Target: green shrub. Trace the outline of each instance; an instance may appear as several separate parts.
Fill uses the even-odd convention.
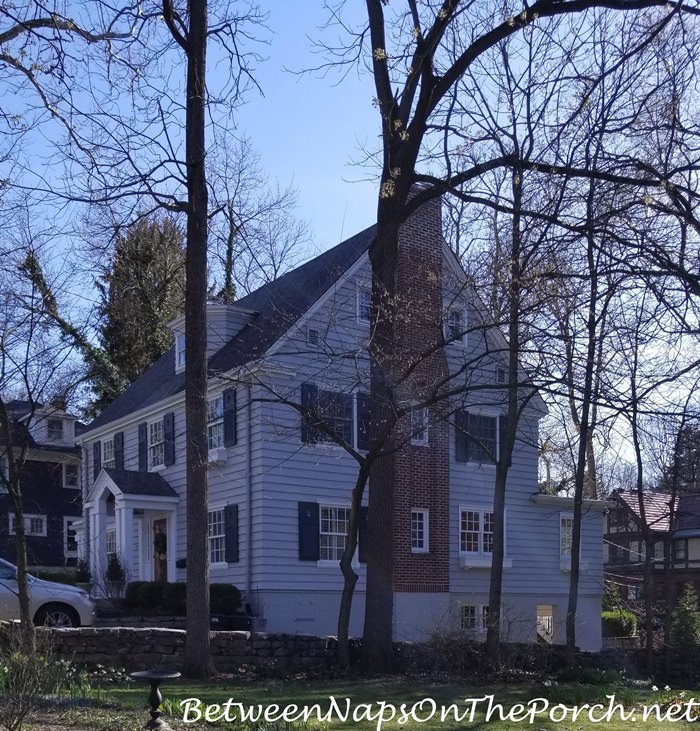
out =
[[[169,582],[164,585],[162,601],[164,612],[171,613],[177,615],[184,615],[186,608],[186,584],[183,582]]]
[[[213,614],[232,614],[237,612],[241,606],[241,593],[239,589],[231,584],[215,583],[210,585],[210,609]]]
[[[605,611],[602,612],[602,621],[603,635],[607,637],[626,637],[635,635],[637,627],[637,618],[632,612],[618,609],[619,610]]]
[[[126,588],[125,597],[125,602],[127,606],[133,609],[146,612],[162,608],[164,601],[165,582],[135,581],[128,584]]]

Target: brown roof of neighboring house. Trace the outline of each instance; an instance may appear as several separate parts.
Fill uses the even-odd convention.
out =
[[[672,506],[672,494],[656,492],[644,492],[643,497],[644,512],[647,524],[652,530],[660,532],[700,529],[700,495],[692,494],[684,494],[676,496],[675,505]],[[641,511],[637,491],[617,491],[616,496],[625,503],[636,517],[641,521]],[[673,526],[670,525],[673,512]]]

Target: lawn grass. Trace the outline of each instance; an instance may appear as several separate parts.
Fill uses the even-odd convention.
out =
[[[545,731],[630,731],[636,724],[648,731],[670,731],[670,720],[656,720],[654,711],[645,723],[641,724],[642,705],[661,704],[660,712],[665,713],[665,704],[675,701],[686,703],[694,696],[694,692],[638,690],[623,686],[587,686],[576,684],[528,684],[479,687],[456,681],[435,682],[401,678],[383,678],[368,680],[327,681],[311,680],[275,680],[243,682],[236,680],[220,680],[204,683],[181,681],[163,684],[164,707],[169,721],[182,728],[228,728],[263,729],[267,727],[250,723],[239,725],[202,723],[180,724],[175,719],[182,719],[183,711],[179,704],[183,699],[194,698],[201,700],[200,710],[211,704],[223,705],[230,698],[236,703],[265,708],[275,704],[281,708],[292,705],[299,707],[319,705],[322,716],[329,707],[332,695],[342,710],[346,709],[346,698],[350,699],[350,717],[348,721],[297,723],[287,727],[282,721],[268,725],[270,729],[357,729],[363,731],[414,729],[455,731],[466,728],[487,728],[491,731],[512,731],[530,729]],[[538,709],[547,701],[550,709],[558,703],[571,707],[597,703],[605,706],[595,711],[598,718],[613,704],[620,704],[626,713],[636,717],[621,720],[619,711],[614,712],[612,721],[592,722],[583,708],[575,720],[570,711],[560,721],[558,715],[538,714],[529,722],[527,703],[539,698]],[[145,686],[130,685],[109,690],[111,696],[131,712],[144,707],[147,694]],[[449,712],[444,722],[440,721],[440,708],[455,704],[458,713],[463,714],[471,707],[471,699],[480,699],[493,695],[491,718],[487,721],[488,700],[478,701],[474,715],[455,720],[455,708]],[[429,716],[433,700],[438,709],[432,719],[419,724],[409,716],[407,723],[399,724],[402,703],[408,711],[423,699],[431,699],[421,706],[416,706],[416,714],[421,718]],[[526,705],[517,715],[522,719],[519,723],[512,719],[500,720],[499,703],[506,715],[517,703]],[[394,719],[380,722],[376,715],[382,713],[387,720],[392,712],[389,703],[396,707]],[[688,726],[685,721],[672,723],[675,728]],[[691,711],[700,717],[700,705]],[[362,718],[352,721],[354,710]],[[561,707],[556,711],[563,715],[564,711]]]

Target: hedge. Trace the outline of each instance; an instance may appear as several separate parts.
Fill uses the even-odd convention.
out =
[[[632,612],[625,610],[616,610],[602,611],[602,620],[603,636],[610,637],[626,637],[635,635],[637,627],[637,618]]]
[[[144,612],[158,612],[176,615],[184,615],[186,608],[186,582],[166,582],[134,581],[127,585],[125,595],[125,604],[132,609]],[[242,598],[240,590],[232,584],[215,583],[210,585],[210,609],[212,614],[228,615],[237,613],[241,609]]]

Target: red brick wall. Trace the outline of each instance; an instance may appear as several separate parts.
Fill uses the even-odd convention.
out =
[[[439,403],[429,409],[428,446],[410,444],[410,420],[406,419],[400,428],[404,438],[403,445],[395,455],[394,510],[394,592],[449,592],[449,428],[444,412],[448,405]],[[400,385],[397,391],[402,403],[423,400],[430,395],[448,370],[442,348],[430,350],[442,340],[442,318],[443,302],[442,267],[441,201],[437,198],[423,206],[406,221],[400,232],[397,279],[400,300],[398,338],[399,351],[404,365],[415,364],[415,369]],[[429,553],[411,553],[411,508],[429,510]]]

